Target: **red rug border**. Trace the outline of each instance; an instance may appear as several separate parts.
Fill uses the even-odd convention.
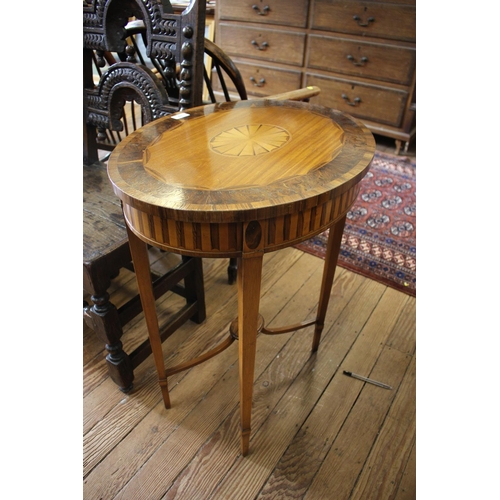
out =
[[[363,276],[377,282],[390,287],[414,297],[416,297],[416,290],[400,285],[392,280],[387,279],[380,277],[374,278],[373,274],[369,274],[360,269],[340,260],[340,257],[337,262],[337,266],[341,267],[355,273]],[[317,252],[311,251],[305,251],[301,249],[300,244],[294,247],[305,253],[321,259],[325,261],[324,257]]]
[[[416,297],[416,290],[411,288],[400,285],[393,281],[380,277],[374,278],[373,275],[369,275],[361,270],[357,268],[356,269],[349,264],[339,260],[337,263],[338,266],[365,277],[402,292],[414,297]]]

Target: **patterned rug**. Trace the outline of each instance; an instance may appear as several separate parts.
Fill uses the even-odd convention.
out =
[[[361,182],[361,189],[357,199],[347,216],[338,265],[416,297],[416,164],[411,159],[377,151],[370,170]],[[296,248],[322,258],[326,255],[327,231],[296,246]]]

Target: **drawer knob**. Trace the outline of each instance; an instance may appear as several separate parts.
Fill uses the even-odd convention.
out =
[[[262,12],[260,9],[256,4],[252,5],[252,9],[256,11],[258,14],[263,16],[267,15],[270,10],[271,10],[269,6],[266,5],[262,10]]]
[[[369,24],[375,21],[375,18],[373,17],[369,17],[366,22],[362,22],[360,17],[358,15],[354,15],[353,18],[357,23],[359,26],[365,27],[370,25]]]
[[[364,66],[367,61],[368,63],[368,58],[365,56],[361,57],[360,61],[358,61],[351,55],[347,55],[347,59],[352,62],[353,65],[356,66]]]
[[[265,78],[261,78],[258,82],[252,75],[249,79],[256,87],[260,87],[264,86],[266,82],[265,83]]]
[[[349,106],[353,106],[353,107],[358,105],[361,103],[361,99],[358,97],[355,98],[353,102],[351,102],[349,98],[346,94],[342,94],[342,98]]]
[[[255,47],[259,50],[266,50],[269,46],[270,45],[266,42],[263,42],[262,45],[258,45],[260,44],[254,40],[252,40],[251,43]]]

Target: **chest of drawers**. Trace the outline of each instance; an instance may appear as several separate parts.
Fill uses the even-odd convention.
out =
[[[360,119],[375,133],[395,139],[398,151],[403,141],[406,149],[415,131],[416,7],[415,0],[387,0],[383,2],[371,0],[218,0],[216,14],[216,42],[234,61],[242,74],[249,96],[260,97],[288,91],[309,85],[321,87],[321,93],[310,101],[340,110]]]

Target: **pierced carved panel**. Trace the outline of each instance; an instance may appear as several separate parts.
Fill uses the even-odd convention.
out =
[[[146,26],[148,35],[148,51],[155,42],[166,42],[175,43],[180,36],[181,15],[173,13],[173,9],[168,2],[160,2],[153,0],[88,0],[83,7],[83,20],[84,48],[96,50],[123,51],[123,45],[121,37],[117,36],[126,25],[131,17],[143,20]]]
[[[126,97],[136,100],[144,109],[146,122],[148,122],[176,111],[175,107],[169,106],[168,95],[158,80],[147,68],[126,62],[121,62],[115,64],[103,75],[95,92],[87,92],[88,115],[87,122],[99,128],[122,131],[122,125],[120,119],[124,101]]]
[[[131,101],[140,104],[141,125],[176,111],[201,104],[203,73],[203,43],[206,5],[204,1],[195,1],[180,14],[175,14],[169,0],[86,0],[83,5],[83,37],[84,51],[88,54],[84,59],[84,106],[88,126],[97,128],[99,144],[107,135],[106,131],[123,131],[124,104]],[[139,49],[132,37],[141,38],[144,43]],[[104,143],[112,144],[107,138]],[[134,117],[132,123],[136,126]]]

